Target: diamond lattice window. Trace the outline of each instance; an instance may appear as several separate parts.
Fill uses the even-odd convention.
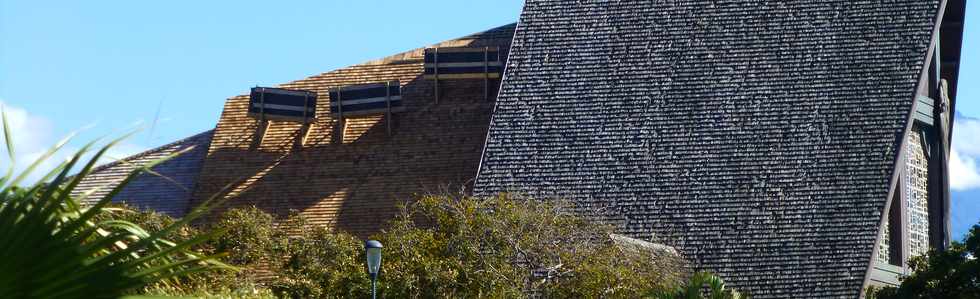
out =
[[[925,140],[921,130],[913,130],[909,136],[907,152],[905,179],[905,189],[907,201],[909,248],[910,257],[925,254],[929,248],[929,225],[928,202],[928,159],[924,148]]]

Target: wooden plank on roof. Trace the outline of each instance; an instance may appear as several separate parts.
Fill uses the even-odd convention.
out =
[[[248,115],[261,121],[268,120],[275,120],[308,123],[314,121],[316,114],[316,106],[317,94],[310,91],[263,87],[256,87],[251,89],[249,102]]]
[[[479,53],[488,50],[492,52],[499,51],[499,47],[495,46],[490,47],[439,47],[439,53]]]
[[[482,73],[478,73],[476,74],[439,74],[437,79],[482,79],[486,77],[493,79],[500,78],[500,73],[487,73],[486,75]],[[424,78],[427,79],[434,79],[437,77],[434,75],[425,75]]]
[[[403,106],[399,81],[385,82],[353,85],[329,89],[330,103],[330,112],[336,117],[341,118],[351,116],[356,116],[394,112],[401,112],[405,110]]]

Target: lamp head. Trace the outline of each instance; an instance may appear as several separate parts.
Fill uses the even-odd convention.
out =
[[[380,270],[382,245],[379,241],[374,240],[370,240],[365,243],[365,248],[367,263],[367,269],[369,274],[372,278],[376,278]]]

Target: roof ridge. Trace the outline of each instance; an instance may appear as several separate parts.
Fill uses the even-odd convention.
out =
[[[298,79],[274,85],[277,87],[293,84],[328,74],[339,70],[348,69],[353,67],[376,66],[404,63],[418,62],[422,61],[422,56],[425,48],[443,46],[458,46],[457,44],[462,41],[476,40],[480,39],[482,35],[487,35],[512,28],[516,28],[517,23],[513,22],[508,24],[477,32],[463,36],[412,49],[392,55],[384,56],[384,57],[346,66]],[[512,34],[509,39],[514,39]],[[235,96],[244,96],[244,94]]]
[[[341,67],[312,75],[306,76],[300,79],[289,81],[273,85],[278,88],[286,88],[282,86],[294,84],[329,74],[333,72],[354,67],[375,66],[388,65],[402,63],[418,62],[422,61],[422,54],[425,48],[440,46],[459,46],[453,44],[466,40],[475,40],[480,39],[482,35],[486,35],[513,28],[509,31],[516,29],[517,22],[513,22],[508,24],[473,33],[463,36],[408,50],[400,53]],[[241,93],[227,98],[247,96],[247,93]],[[513,40],[513,35],[510,35],[510,39]]]
[[[459,37],[416,48],[396,54],[373,60],[370,60],[359,64],[351,65],[354,66],[377,65],[396,63],[402,61],[408,61],[421,60],[421,52],[430,47],[434,47],[464,40],[471,40],[480,39],[482,35],[506,29],[509,27],[516,27],[516,22],[504,25],[485,30]],[[418,59],[407,59],[397,60],[394,58],[407,57],[408,57],[414,54],[420,55]]]

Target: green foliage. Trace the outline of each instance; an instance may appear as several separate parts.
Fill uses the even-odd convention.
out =
[[[178,284],[157,285],[147,290],[148,294],[179,296],[199,296],[223,298],[262,298],[275,297],[298,298],[364,297],[369,295],[369,281],[364,272],[363,244],[358,238],[342,233],[332,233],[324,228],[311,226],[301,217],[295,216],[277,223],[273,216],[254,207],[246,207],[229,210],[206,228],[226,232],[202,245],[201,251],[214,251],[231,253],[223,260],[244,270],[237,272],[210,272],[192,276]]]
[[[523,251],[525,248],[508,246],[507,242],[520,240],[504,240],[500,233],[501,225],[508,212],[499,212],[501,222],[492,221],[487,215],[491,213],[482,201],[474,200],[458,200],[448,197],[424,197],[406,209],[404,214],[395,221],[390,229],[377,237],[385,246],[379,288],[379,293],[386,297],[518,297],[525,288],[530,272],[522,273],[518,264],[524,260],[515,260],[514,251]]]
[[[226,232],[214,240],[213,245],[218,252],[228,252],[229,256],[225,260],[230,263],[242,266],[253,265],[274,252],[286,241],[286,236],[282,231],[275,228],[274,217],[253,207],[239,209],[234,209],[225,213],[211,228]]]
[[[281,251],[288,253],[279,263],[279,276],[271,285],[272,290],[281,297],[300,298],[363,298],[369,296],[370,281],[365,272],[365,258],[363,252],[363,242],[351,235],[340,233],[332,233],[323,228],[311,228],[305,226],[300,237],[291,239]]]
[[[192,274],[148,285],[140,292],[149,295],[164,295],[184,297],[229,298],[263,298],[262,294],[272,294],[256,284],[249,274],[241,271],[244,267],[236,268],[234,272],[227,268]],[[151,211],[137,211],[123,204],[111,204],[94,218],[104,221],[110,220],[131,222],[151,233],[158,232],[177,221],[169,216]],[[227,248],[217,248],[222,244],[227,244],[228,240],[241,235],[240,231],[243,227],[229,224],[225,227],[216,227],[210,230],[224,232],[192,247],[194,251],[209,255],[219,252],[225,254],[231,249]],[[201,234],[201,230],[190,226],[183,226],[178,229],[170,232],[165,237],[176,242],[185,241]],[[270,216],[259,212],[255,215],[240,216],[244,224],[253,223],[244,221],[253,219],[257,216]],[[236,250],[235,254],[223,256],[222,260],[242,260],[234,256],[242,254]],[[229,236],[228,232],[234,233]],[[245,265],[240,263],[236,265]]]
[[[930,250],[926,255],[913,258],[908,262],[913,274],[901,279],[901,283],[898,287],[870,288],[866,297],[873,299],[910,298],[980,298],[980,263],[975,257],[980,256],[980,224],[973,226],[963,242],[953,242],[948,250],[944,251]]]
[[[198,285],[193,288],[175,287],[159,284],[146,288],[142,292],[145,296],[156,297],[175,297],[186,298],[190,297],[199,298],[228,299],[266,299],[279,298],[269,289],[247,280],[238,281],[233,284],[220,284]]]
[[[654,290],[673,286],[685,276],[683,261],[678,257],[667,253],[618,244],[610,237],[611,227],[593,223],[571,213],[568,207],[555,202],[538,201],[504,195],[487,199],[428,195],[405,207],[388,229],[374,237],[385,244],[378,291],[381,298],[524,297],[531,292],[546,297],[640,297]],[[149,290],[149,294],[188,295],[213,294],[269,294],[289,298],[364,298],[370,295],[370,281],[366,274],[362,240],[342,232],[334,232],[308,224],[301,216],[277,221],[256,207],[228,211],[209,228],[228,232],[205,245],[232,253],[226,260],[245,269],[238,273],[214,272],[196,276],[194,280],[208,283],[187,283],[178,288],[157,288]]]
[[[213,298],[268,298],[273,297],[269,290],[257,284],[253,278],[254,273],[247,273],[253,263],[244,263],[256,256],[264,257],[273,250],[262,249],[261,243],[269,242],[255,237],[260,229],[274,230],[261,224],[271,224],[271,217],[260,211],[243,210],[235,210],[235,219],[240,220],[241,225],[234,225],[227,221],[220,221],[221,225],[199,229],[188,226],[181,227],[179,231],[173,231],[165,236],[174,240],[185,240],[192,236],[198,235],[201,230],[220,231],[225,233],[216,236],[202,243],[196,244],[193,249],[204,254],[211,254],[215,252],[231,252],[222,259],[227,260],[229,264],[235,265],[239,271],[211,271],[192,274],[166,281],[149,284],[138,293],[154,296],[202,297]],[[165,215],[150,211],[136,212],[124,205],[114,204],[96,219],[131,222],[144,228],[150,233],[158,232],[177,220]],[[270,222],[254,221],[263,217],[270,219]],[[238,242],[234,240],[249,240],[257,243]]]
[[[385,244],[384,260],[378,291],[388,297],[520,297],[530,291],[549,297],[639,297],[651,288],[667,286],[683,274],[682,261],[678,258],[616,245],[611,238],[612,228],[591,222],[573,214],[568,206],[558,203],[503,195],[482,200],[470,197],[426,196],[406,208],[402,216],[395,220],[390,229],[377,237]]]
[[[90,172],[98,160],[118,139],[97,150],[74,177],[67,176],[94,144],[88,144],[66,161],[59,164],[34,185],[24,188],[18,186],[32,171],[57,152],[69,139],[64,140],[41,156],[21,173],[14,175],[13,141],[4,115],[3,130],[11,163],[7,172],[0,179],[0,298],[118,298],[155,282],[162,282],[225,265],[214,261],[215,255],[203,255],[187,249],[212,237],[214,233],[198,235],[179,242],[173,242],[165,238],[205,211],[207,206],[194,210],[184,219],[160,225],[152,233],[129,221],[101,218],[112,198],[133,178],[170,157],[149,163],[133,171],[105,197],[90,207],[82,207],[69,194]]]
[[[93,217],[94,221],[123,221],[132,223],[149,233],[158,232],[163,230],[169,226],[174,224],[176,220],[167,215],[151,211],[140,211],[123,203],[111,203],[102,208],[102,211]],[[200,234],[200,231],[188,225],[170,231],[164,237],[172,241],[184,241]]]
[[[686,284],[669,289],[656,290],[649,295],[650,298],[663,299],[697,299],[701,298],[722,299],[731,299],[750,298],[746,295],[744,295],[735,290],[727,289],[724,281],[720,277],[708,272],[698,272],[691,276]]]

